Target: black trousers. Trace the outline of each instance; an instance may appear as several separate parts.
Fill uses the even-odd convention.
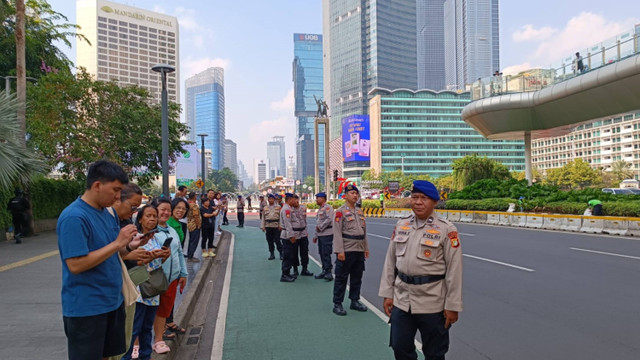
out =
[[[244,214],[243,212],[239,212],[237,213],[238,225],[240,226],[244,226]]]
[[[212,225],[211,227],[202,227],[202,234],[201,247],[202,249],[206,249],[208,244],[208,249],[212,250],[215,247],[213,246],[215,229]]]
[[[345,261],[336,260],[335,267],[335,277],[333,297],[334,304],[343,303],[347,284],[347,279],[349,279],[350,291],[349,298],[353,301],[359,300],[362,281],[362,276],[365,269],[365,257],[364,252],[345,252]]]
[[[229,211],[225,210],[224,212],[223,219],[223,225],[228,225],[229,223],[227,216],[227,212]]]
[[[333,240],[333,235],[329,235],[325,236],[318,236],[318,249],[322,264],[322,269],[324,273],[331,273],[333,268],[331,261],[332,248]]]
[[[266,237],[266,239],[268,243],[268,248],[270,253],[273,253],[275,248],[280,253],[282,253],[282,244],[280,240],[280,231],[278,228],[270,227],[265,227],[266,233],[265,231]]]
[[[196,250],[200,239],[200,235],[201,229],[195,229],[194,231],[190,231],[189,234],[189,241],[187,253],[187,258],[193,258],[193,256]]]
[[[282,263],[282,267],[281,267],[283,275],[289,275],[292,266],[295,266],[295,262],[297,261],[297,256],[299,241],[296,241],[296,243],[291,243],[290,239],[281,238],[282,246],[282,252],[283,258]]]
[[[25,214],[19,213],[16,213],[12,214],[12,220],[14,231],[14,236],[16,236],[25,235],[25,231],[27,227],[26,221],[27,217],[27,215]]]
[[[414,341],[417,330],[420,330],[424,355],[426,360],[444,360],[449,347],[449,330],[444,328],[445,320],[443,312],[428,314],[413,314],[394,307],[392,311],[390,320],[391,324],[391,341],[390,345],[394,351],[395,360],[417,360],[418,356],[415,349]]]
[[[308,267],[309,259],[309,241],[308,237],[303,237],[298,239],[296,243],[298,244],[298,252],[295,257],[296,259],[295,266],[302,265],[302,268],[305,269]]]
[[[592,214],[594,216],[602,216],[602,204],[598,204],[594,206]]]

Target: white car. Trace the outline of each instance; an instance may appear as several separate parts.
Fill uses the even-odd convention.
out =
[[[616,188],[604,188],[603,187],[602,192],[606,193],[617,194],[632,195],[635,193],[628,188],[624,189]]]

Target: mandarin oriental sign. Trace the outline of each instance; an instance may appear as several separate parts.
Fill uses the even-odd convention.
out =
[[[135,11],[122,10],[108,6],[103,6],[100,8],[104,13],[115,14],[120,16],[124,16],[135,19],[149,22],[166,26],[173,27],[173,23],[170,21],[144,14],[145,13],[133,12]]]

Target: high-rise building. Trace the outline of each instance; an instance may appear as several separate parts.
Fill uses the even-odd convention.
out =
[[[375,89],[371,91],[370,112],[371,141],[370,145],[371,167],[379,172],[383,170],[388,171],[402,170],[407,174],[427,174],[437,178],[452,173],[451,165],[454,160],[473,154],[490,158],[504,164],[512,171],[523,171],[525,166],[523,141],[511,140],[488,140],[461,119],[462,108],[471,101],[470,92],[457,93],[450,91],[435,92],[431,90],[412,91],[404,89],[391,90],[383,89]]]
[[[205,139],[205,148],[212,150],[212,169],[219,170],[223,168],[224,164],[225,140],[225,108],[224,85],[224,69],[219,67],[211,67],[191,77],[185,81],[186,89],[186,123],[190,128],[190,133],[188,139],[195,142],[197,134],[204,133],[208,135]]]
[[[263,160],[258,161],[254,161],[254,180],[256,184],[260,184],[263,181],[267,179],[267,165]]]
[[[479,78],[491,76],[496,70],[500,70],[499,53],[499,0],[446,0],[444,7],[445,71],[445,84],[448,90],[464,90],[466,84],[471,84]]]
[[[293,73],[295,108],[295,115],[297,119],[296,155],[298,167],[297,175],[301,180],[309,176],[315,177],[314,121],[318,107],[316,101],[326,100],[323,95],[323,68],[322,35],[316,34],[296,34],[294,36],[294,50]],[[320,174],[320,182],[324,184],[324,161],[321,161]],[[320,153],[320,159],[324,159],[324,154]]]
[[[253,183],[253,177],[249,176],[249,175],[243,162],[238,160],[237,164],[238,170],[238,179],[244,183],[245,185]]]
[[[238,172],[237,151],[237,145],[233,140],[225,139],[224,163],[223,167],[229,168],[237,176],[239,176]]]
[[[349,116],[368,113],[368,91],[375,87],[394,89],[399,88],[417,89],[416,0],[385,1],[381,0],[328,0],[323,3],[324,28],[323,33],[324,37],[329,39],[329,48],[325,54],[329,59],[325,70],[330,72],[330,84],[325,83],[324,87],[331,87],[325,93],[331,95],[328,102],[331,114],[330,136],[332,141],[341,137],[341,129],[342,119]],[[369,169],[369,163],[355,161],[344,165],[344,176],[359,176],[364,171]],[[331,163],[330,169],[339,169],[343,165]],[[338,156],[332,153],[332,159]]]
[[[444,24],[444,0],[416,0],[417,29],[417,59],[418,89],[431,89],[436,91],[445,89],[445,73],[444,75],[445,61]]]
[[[274,136],[271,141],[267,141],[267,160],[269,168],[267,172],[268,176],[272,178],[276,176],[286,176],[286,166],[285,147],[284,136]]]
[[[76,22],[82,28],[81,32],[89,41],[77,41],[77,65],[83,67],[98,80],[108,81],[116,80],[121,84],[136,84],[148,90],[158,104],[161,100],[162,81],[160,74],[151,70],[154,65],[162,63],[174,66],[176,71],[167,75],[168,101],[179,102],[179,41],[178,22],[176,17],[103,0],[76,0]]]

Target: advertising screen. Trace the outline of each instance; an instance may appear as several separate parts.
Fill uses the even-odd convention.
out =
[[[192,144],[188,145],[184,145],[183,147],[185,151],[178,156],[176,166],[176,182],[177,186],[183,185],[188,186],[198,178],[198,161],[199,159],[196,145]]]
[[[342,136],[343,154],[344,162],[361,161],[370,161],[370,138],[369,115],[353,115],[342,119]]]

